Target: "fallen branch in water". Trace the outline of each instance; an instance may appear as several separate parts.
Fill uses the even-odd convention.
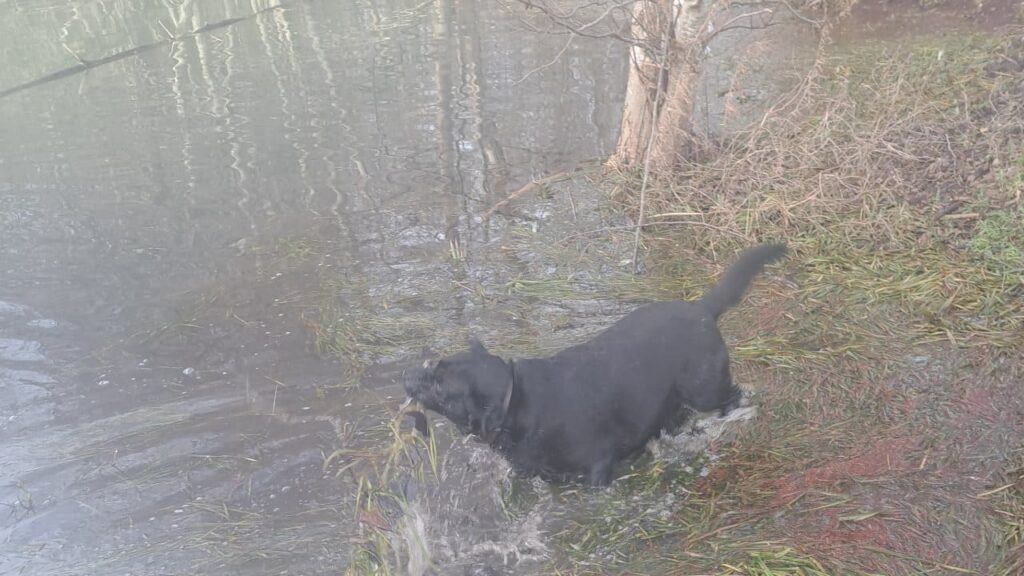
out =
[[[530,192],[539,186],[558,181],[569,179],[580,170],[580,165],[572,169],[547,176],[539,179],[533,180],[510,194],[483,213],[482,218],[487,219],[497,211],[512,201]]]

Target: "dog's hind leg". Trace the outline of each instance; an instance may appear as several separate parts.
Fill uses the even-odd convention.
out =
[[[609,456],[598,461],[591,465],[587,475],[587,483],[593,486],[606,486],[611,483],[613,467],[613,458]]]
[[[728,357],[723,355],[719,366],[714,370],[698,375],[695,382],[689,384],[690,393],[683,396],[684,403],[691,408],[699,412],[706,412],[719,411],[721,416],[724,416],[733,409],[739,406],[742,398],[742,391],[734,385],[728,365]]]
[[[733,410],[743,405],[743,391],[733,384],[730,384],[730,394],[728,400],[719,410],[720,417],[723,417]]]
[[[667,420],[662,428],[661,433],[666,434],[670,436],[674,436],[680,433],[686,425],[693,421],[694,410],[685,404],[680,404],[679,408]]]

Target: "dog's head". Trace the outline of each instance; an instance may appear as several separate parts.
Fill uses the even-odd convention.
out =
[[[497,356],[490,354],[479,341],[473,340],[469,350],[440,360],[435,363],[426,362],[422,371],[405,381],[405,388],[408,395],[425,407],[446,417],[462,432],[475,434],[488,441],[492,439],[504,420],[508,411],[513,387],[513,374],[511,365]]]

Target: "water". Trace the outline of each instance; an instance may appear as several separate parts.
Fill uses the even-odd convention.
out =
[[[617,129],[626,60],[622,45],[576,39],[557,60],[566,37],[529,32],[515,13],[488,3],[402,0],[393,2],[182,3],[146,2],[39,2],[9,7],[0,27],[0,341],[0,574],[339,573],[359,540],[352,478],[323,468],[326,457],[382,430],[400,400],[399,373],[417,360],[423,345],[456,346],[471,327],[493,337],[517,322],[479,306],[453,285],[501,293],[492,280],[517,276],[512,257],[486,264],[511,227],[508,218],[481,226],[478,215],[529,179],[573,168],[582,161],[608,155]],[[467,258],[452,260],[452,237]],[[317,336],[337,343],[316,351]],[[358,350],[341,350],[355,337]]]

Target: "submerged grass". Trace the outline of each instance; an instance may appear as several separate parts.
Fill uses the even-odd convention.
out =
[[[775,548],[768,545],[765,550],[748,550],[749,559],[735,565],[723,564],[724,571],[720,572],[722,576],[831,576],[831,572],[827,571],[820,563],[813,558],[800,553],[788,547]]]
[[[367,453],[355,455],[348,451],[338,451],[325,458],[324,470],[334,470],[335,475],[350,474],[356,483],[355,516],[358,527],[354,550],[344,574],[354,576],[368,574],[423,574],[429,567],[429,545],[425,540],[427,536],[420,516],[399,487],[411,480],[422,486],[431,486],[439,479],[440,463],[435,435],[425,439],[414,431],[402,430],[399,416],[390,420],[387,427],[388,443],[383,446],[376,442]],[[339,460],[339,465],[331,467],[335,460]],[[346,458],[350,464],[340,463]]]

